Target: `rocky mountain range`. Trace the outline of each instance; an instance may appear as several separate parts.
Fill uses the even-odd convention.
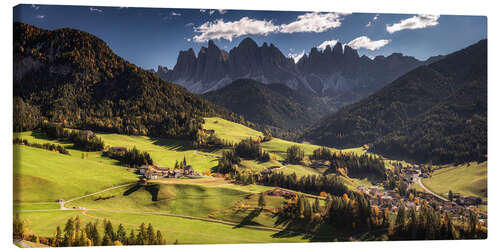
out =
[[[158,69],[158,75],[164,79],[181,85],[195,93],[204,93],[222,88],[235,80],[242,78],[252,79],[265,84],[281,83],[295,90],[299,90],[317,96],[329,96],[333,102],[351,103],[368,95],[394,80],[399,76],[417,67],[426,63],[409,56],[405,56],[400,53],[395,53],[389,56],[378,56],[373,59],[359,55],[357,51],[348,46],[338,43],[333,47],[327,46],[323,51],[313,47],[309,54],[302,57],[296,64],[292,58],[285,56],[275,45],[264,43],[260,46],[250,38],[245,38],[240,44],[229,51],[222,50],[212,41],[208,41],[208,47],[202,47],[197,55],[193,49],[180,52],[176,64],[172,70],[165,71],[163,67]]]

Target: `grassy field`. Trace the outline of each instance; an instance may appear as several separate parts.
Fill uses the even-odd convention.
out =
[[[109,134],[97,133],[104,141],[106,145],[114,146],[118,146],[130,148],[136,147],[140,150],[149,152],[155,163],[162,167],[168,167],[173,168],[176,161],[182,161],[185,156],[188,164],[192,165],[195,170],[201,173],[206,170],[210,170],[217,165],[218,161],[215,157],[209,157],[201,154],[214,155],[215,152],[199,152],[190,146],[190,144],[186,141],[167,139],[157,139],[145,136],[133,136],[117,134]]]
[[[109,218],[115,226],[122,222],[128,230],[137,228],[142,222],[151,223],[163,232],[170,244],[177,240],[181,244],[214,243],[242,243],[293,242],[308,241],[300,236],[284,236],[278,232],[245,228],[239,227],[244,224],[271,227],[282,227],[275,225],[274,209],[279,207],[286,201],[283,197],[266,196],[266,206],[262,209],[257,208],[259,193],[275,188],[258,185],[238,185],[222,178],[178,179],[161,178],[150,182],[150,186],[134,188],[131,186],[114,189],[67,203],[65,207],[84,207],[91,210],[86,211],[56,210],[60,207],[56,200],[60,198],[68,199],[99,191],[109,187],[136,181],[138,177],[133,171],[119,165],[117,161],[102,156],[101,152],[89,152],[87,157],[82,158],[82,152],[73,148],[71,144],[51,140],[36,132],[14,133],[14,137],[27,139],[31,142],[61,144],[68,148],[70,156],[39,149],[18,145],[14,145],[14,210],[19,212],[23,219],[27,219],[33,233],[43,236],[52,236],[57,225],[63,226],[68,218],[79,214],[84,222],[98,219]],[[210,151],[192,148],[187,141],[151,138],[146,136],[133,136],[104,133],[95,133],[109,146],[136,147],[140,150],[149,152],[156,164],[162,167],[173,167],[176,160],[180,161],[185,157],[188,163],[197,171],[211,170],[217,163],[216,156],[221,154],[221,150]],[[284,168],[273,170],[289,174],[294,173],[300,176],[324,173],[325,168],[315,168],[299,165],[290,165],[284,166],[278,161],[284,158],[288,147],[298,145],[304,149],[306,155],[312,154],[317,145],[303,144],[275,138],[262,144],[264,150],[274,154],[277,159],[266,162],[260,162],[252,160],[242,160],[242,168],[257,172],[272,166],[280,166]],[[234,142],[250,137],[259,137],[262,133],[247,127],[218,118],[206,118],[204,128],[215,130],[218,137]],[[371,186],[369,180],[342,177],[349,188],[355,188],[360,185]],[[214,219],[241,224],[237,226],[200,220],[201,219]],[[363,154],[367,151],[362,148],[355,148],[342,151]],[[175,216],[193,216],[199,219],[180,218]]]
[[[14,145],[13,151],[14,153],[14,202],[40,202],[55,201],[60,198],[68,199],[98,191],[108,187],[137,181],[137,175],[126,168],[115,165],[112,160],[99,160],[89,156],[89,159],[81,159],[78,154],[73,154],[69,156],[41,149],[18,145]]]
[[[273,208],[278,207],[286,200],[280,197],[266,196],[269,211],[264,211],[258,214],[251,214],[258,204],[258,196],[257,192],[245,191],[246,188],[253,188],[250,186],[228,185],[211,187],[193,184],[166,184],[162,183],[140,188],[122,188],[113,190],[68,203],[67,206],[84,207],[88,209],[96,209],[105,211],[122,212],[146,212],[163,213],[216,219],[238,223],[246,219],[251,224],[273,227],[275,220],[271,212]],[[272,187],[267,187],[258,191],[264,191]],[[252,185],[256,187],[263,187],[261,186]],[[250,213],[253,217],[250,220]]]
[[[80,211],[62,211],[20,212],[21,219],[28,221],[32,233],[42,236],[52,237],[57,226],[63,228],[67,219],[79,215],[83,223],[92,222],[97,220],[101,221],[105,218],[110,219],[116,228],[121,222],[127,230],[127,234],[131,229],[137,230],[140,224],[144,222],[147,223],[151,222],[155,228],[161,230],[162,234],[166,237],[168,244],[172,244],[177,240],[179,244],[202,244],[225,243],[256,243],[279,242],[307,242],[302,236],[284,237],[276,237],[279,232],[238,227],[217,223],[183,218],[149,214],[129,213],[120,213],[100,211],[88,211],[84,214]],[[102,231],[102,226],[97,228]]]
[[[449,190],[464,195],[471,195],[480,197],[485,200],[487,200],[487,162],[480,163],[474,162],[469,165],[463,164],[455,167],[453,166],[437,170],[433,174],[431,178],[423,179],[423,184],[434,192],[447,196]]]

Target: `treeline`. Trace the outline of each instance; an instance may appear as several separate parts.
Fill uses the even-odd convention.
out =
[[[74,218],[69,218],[62,230],[58,225],[52,238],[41,238],[31,234],[27,223],[20,219],[19,215],[14,216],[14,228],[13,226],[14,239],[22,239],[44,244],[54,247],[96,246],[110,246],[133,245],[165,245],[167,242],[160,230],[155,230],[151,224],[146,225],[142,223],[136,233],[133,228],[128,234],[121,223],[115,231],[111,221],[104,219],[102,225],[102,237],[99,228],[99,221],[89,222],[84,225],[81,221],[78,215]]]
[[[41,125],[41,131],[46,134],[49,138],[65,141],[69,141],[73,143],[75,148],[86,151],[100,151],[104,149],[104,143],[102,139],[92,134],[92,135],[87,134],[82,131],[73,130],[65,129],[62,126],[48,123]]]
[[[31,147],[39,148],[44,149],[50,151],[57,152],[63,154],[70,155],[69,151],[63,146],[61,145],[52,144],[48,143],[41,144],[37,143],[28,143],[30,142],[26,139],[16,138],[13,139],[13,144],[30,146]]]
[[[261,161],[265,162],[270,160],[271,158],[270,154],[262,149],[260,137],[256,139],[248,138],[241,141],[235,145],[229,150],[223,152],[222,158],[218,160],[217,172],[224,174],[229,173],[236,174],[238,171],[238,164],[240,164],[241,158],[252,159]]]
[[[214,134],[208,134],[203,131],[203,129],[200,129],[196,135],[196,139],[193,142],[193,146],[196,147],[232,147],[234,144],[230,141],[222,139],[218,137]]]
[[[476,214],[470,211],[462,223],[454,223],[448,212],[442,213],[436,210],[429,205],[425,203],[420,206],[420,210],[417,213],[413,207],[407,210],[402,206],[399,207],[396,218],[394,222],[389,229],[389,235],[391,239],[398,240],[442,240],[465,239],[485,239],[487,236],[487,229],[481,225]]]
[[[342,180],[338,176],[332,175],[328,175],[324,176],[320,175],[308,175],[299,177],[294,173],[288,175],[281,172],[278,173],[272,172],[269,174],[263,175],[259,182],[267,186],[275,186],[310,194],[319,195],[322,191],[336,196],[340,196],[348,192],[348,188],[344,184]]]
[[[383,227],[385,222],[387,224],[389,218],[378,220],[376,211],[370,207],[369,201],[365,195],[354,192],[347,192],[340,196],[334,196],[328,195],[324,202],[324,206],[320,206],[319,200],[317,198],[312,202],[303,195],[296,196],[277,212],[278,221],[291,221],[300,223],[309,230],[313,230],[318,226],[322,224],[329,225],[344,230],[362,230],[370,228]]]
[[[103,40],[83,31],[67,28],[52,30],[43,30],[31,25],[15,22],[13,31],[14,83],[14,132],[37,129],[41,121],[60,123],[65,127],[79,129],[83,128],[100,131],[134,135],[147,135],[157,137],[169,137],[195,139],[198,130],[202,128],[203,117],[217,116],[232,121],[244,123],[244,119],[229,111],[213,104],[198,95],[189,92],[182,87],[162,80],[154,73],[146,71],[116,55]],[[26,59],[34,62],[35,67],[22,63]]]
[[[109,149],[105,151],[102,152],[103,156],[106,156],[110,158],[118,160],[121,163],[130,167],[138,167],[142,165],[152,165],[153,161],[149,153],[145,151],[142,151],[138,150],[135,146],[131,149],[127,149],[124,151]]]
[[[330,161],[330,169],[327,171],[335,172],[343,175],[354,176],[363,176],[372,175],[380,179],[384,179],[386,174],[385,164],[381,158],[374,156],[366,154],[358,155],[354,153],[333,152],[329,149],[325,147],[321,147],[313,151],[313,154],[309,158],[312,160],[321,160]]]

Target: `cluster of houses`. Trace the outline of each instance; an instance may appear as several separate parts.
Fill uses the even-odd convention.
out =
[[[357,191],[364,193],[370,196],[370,206],[379,208],[379,212],[382,212],[386,208],[391,212],[396,212],[400,204],[404,205],[406,209],[414,209],[419,210],[420,206],[417,200],[425,200],[436,205],[436,209],[449,212],[454,216],[459,216],[464,211],[468,209],[468,206],[484,204],[481,199],[481,198],[473,196],[468,196],[464,197],[457,194],[454,196],[457,202],[438,199],[432,194],[421,192],[417,192],[416,197],[412,200],[406,197],[401,197],[398,192],[391,190],[381,190],[376,187],[367,188],[367,187],[361,186],[357,187]]]
[[[157,179],[161,177],[166,178],[179,178],[183,176],[194,178],[201,177],[200,173],[195,172],[192,166],[188,165],[181,169],[177,169],[163,168],[153,165],[142,165],[142,166],[138,168],[139,173],[143,175],[147,179],[152,180]]]
[[[486,205],[486,202],[482,202],[484,201],[479,197],[473,196],[463,196],[459,193],[453,193],[451,199],[455,201],[457,204],[467,206],[471,206]]]

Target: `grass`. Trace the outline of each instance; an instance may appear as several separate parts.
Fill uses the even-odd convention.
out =
[[[240,124],[228,121],[224,119],[216,117],[207,117],[203,126],[206,129],[211,130],[215,130],[217,137],[231,142],[236,143],[244,139],[251,137],[258,137],[264,135],[260,132]]]
[[[108,187],[137,181],[137,175],[126,168],[117,166],[110,160],[100,160],[89,155],[89,159],[80,159],[77,153],[69,156],[41,149],[19,145],[14,145],[13,151],[14,153],[14,202],[40,202],[55,201],[60,198],[68,199],[98,191]]]
[[[16,210],[38,210],[55,209],[59,209],[60,207],[59,203],[55,202],[47,202],[45,203],[17,203],[13,204],[13,209]]]
[[[322,173],[318,170],[314,168],[304,166],[300,165],[287,165],[280,169],[272,170],[275,172],[281,172],[288,175],[294,173],[299,177],[307,175],[318,175]]]
[[[118,134],[95,133],[103,139],[106,145],[114,146],[118,146],[130,148],[136,147],[142,151],[147,151],[151,156],[156,164],[162,167],[168,167],[173,168],[176,161],[182,161],[185,157],[188,164],[192,165],[195,170],[201,173],[206,170],[210,170],[218,164],[217,158],[201,155],[201,153],[215,156],[214,152],[199,152],[186,141],[169,139],[159,139],[146,136],[134,136]]]
[[[242,186],[233,184],[222,186],[214,186],[210,187],[193,184],[176,184],[154,184],[148,187],[142,187],[134,189],[121,188],[98,194],[93,196],[67,203],[67,206],[71,206],[84,207],[88,209],[94,209],[117,212],[144,212],[163,213],[216,219],[238,223],[246,219],[251,224],[261,225],[273,227],[275,219],[273,218],[272,209],[279,207],[286,200],[281,197],[269,197],[268,210],[257,214],[253,214],[250,220],[250,216],[258,204],[258,193],[272,188],[255,185]],[[247,190],[253,190],[253,192]]]
[[[131,211],[154,212],[160,212],[200,217],[207,217],[212,212],[229,208],[236,202],[247,197],[249,193],[234,189],[218,187],[207,187],[199,185],[185,184],[156,184],[145,187],[141,187],[136,190],[127,187],[113,190],[69,203],[68,206],[78,206],[88,208],[130,212]]]
[[[466,163],[455,167],[453,166],[436,170],[430,178],[426,178],[422,180],[424,185],[433,191],[446,197],[450,189],[455,193],[459,193],[467,196],[471,195],[480,197],[485,200],[487,200],[487,162],[480,163],[472,162],[468,167]]]

